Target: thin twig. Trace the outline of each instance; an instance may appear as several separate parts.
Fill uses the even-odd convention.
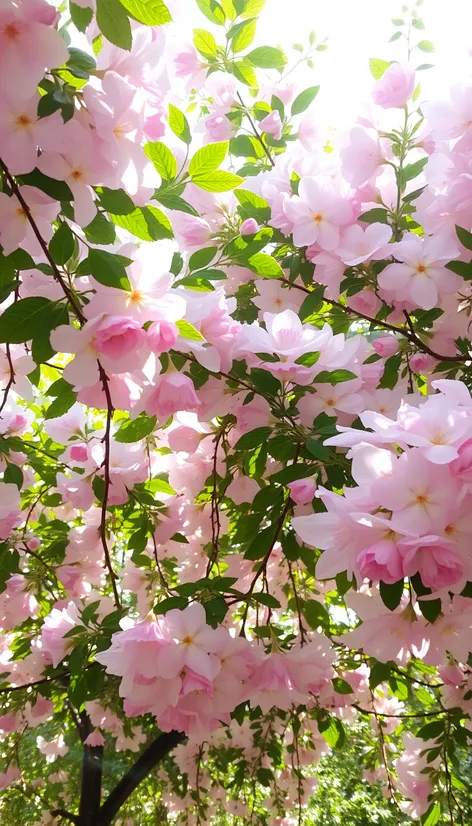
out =
[[[99,530],[102,545],[104,553],[106,566],[108,570],[113,590],[115,606],[119,611],[121,608],[121,604],[116,582],[117,577],[113,569],[107,541],[106,530],[106,521],[109,492],[111,483],[110,474],[110,449],[111,427],[113,412],[113,405],[110,392],[108,376],[99,361],[98,363],[100,378],[106,398],[107,408],[107,412],[105,434],[103,438],[105,452],[103,465],[104,469],[104,490],[101,508],[101,518]]]
[[[242,98],[238,91],[237,96],[242,106],[243,106],[245,115],[248,119],[254,134],[254,135],[261,145],[269,161],[274,168],[275,163],[269,150],[255,124],[249,112],[246,107]]]
[[[212,549],[211,554],[207,565],[206,576],[208,577],[218,557],[219,547],[219,539],[221,527],[219,511],[217,480],[217,457],[219,444],[225,431],[221,430],[216,436],[214,440],[215,445],[213,455],[212,483],[211,504]]]

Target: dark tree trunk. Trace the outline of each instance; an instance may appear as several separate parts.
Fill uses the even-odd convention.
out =
[[[97,826],[101,802],[102,772],[103,747],[94,747],[84,746],[80,803],[79,811],[78,826]]]

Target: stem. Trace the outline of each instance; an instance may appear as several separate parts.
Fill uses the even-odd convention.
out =
[[[101,509],[100,533],[101,541],[104,553],[106,566],[108,570],[114,595],[114,600],[116,608],[120,611],[121,607],[120,598],[118,592],[116,582],[117,577],[113,569],[107,541],[106,530],[106,520],[109,491],[111,483],[110,474],[110,441],[111,425],[113,413],[113,405],[110,392],[109,383],[109,378],[99,361],[98,363],[100,377],[105,395],[107,404],[107,413],[105,434],[103,439],[105,447],[104,465],[104,491]]]
[[[238,91],[237,96],[240,102],[244,109],[245,114],[248,119],[254,134],[254,135],[261,145],[272,167],[274,167],[275,163],[269,150],[255,124],[248,110],[247,110],[243,100],[239,92]]]

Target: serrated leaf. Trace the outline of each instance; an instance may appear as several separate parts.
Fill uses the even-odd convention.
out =
[[[104,245],[109,245],[113,244],[116,238],[116,233],[113,223],[107,220],[102,212],[98,212],[90,224],[83,228],[85,234],[88,241],[93,244]]]
[[[271,209],[267,201],[258,194],[242,189],[237,189],[234,194],[240,205],[243,218],[253,218],[260,223],[264,223],[268,221],[271,215]]]
[[[197,151],[190,161],[189,168],[189,173],[192,178],[195,176],[206,176],[218,168],[223,161],[228,151],[229,141],[220,142],[207,144]]]
[[[100,283],[106,286],[127,290],[131,290],[130,283],[127,276],[125,268],[117,256],[103,250],[90,249],[86,262],[91,275]]]
[[[383,682],[387,682],[390,676],[391,670],[391,665],[387,663],[376,662],[371,668],[370,672],[369,681],[370,688],[373,690],[380,684]]]
[[[266,442],[273,432],[273,428],[269,427],[260,427],[250,431],[239,438],[234,447],[235,450],[251,450]]]
[[[145,144],[144,149],[146,155],[151,160],[159,174],[164,180],[171,181],[177,176],[177,162],[175,157],[171,150],[163,143],[158,141]]]
[[[55,232],[49,244],[49,250],[56,264],[63,265],[70,259],[74,251],[74,237],[67,223],[61,222],[58,228]]]
[[[47,334],[61,323],[67,323],[67,311],[64,305],[39,296],[21,299],[7,307],[0,317],[0,343],[21,343],[33,339],[36,335]]]
[[[253,19],[250,19],[239,24],[233,28],[237,28],[237,32],[231,37],[231,48],[234,53],[237,53],[245,50],[252,42],[255,36],[257,20]]]
[[[177,107],[170,103],[169,106],[169,125],[174,134],[180,139],[188,145],[192,141],[189,125],[186,116]]]
[[[297,96],[292,104],[291,111],[292,116],[299,114],[303,112],[309,107],[316,97],[319,91],[320,86],[315,86],[307,89],[302,92]]]
[[[135,204],[123,189],[114,190],[103,187],[98,187],[96,190],[99,198],[100,204],[106,211],[115,215],[126,215],[135,211]]]
[[[196,49],[205,57],[216,57],[217,45],[215,39],[211,33],[205,30],[199,29],[194,29],[193,32],[194,33],[193,42]]]
[[[184,320],[176,321],[176,325],[179,330],[179,335],[185,339],[193,341],[204,341],[205,339],[201,334],[193,325],[188,322]]]
[[[375,58],[370,58],[369,61],[369,67],[371,74],[375,80],[379,80],[390,66],[389,62],[381,59]]]
[[[221,5],[215,0],[196,0],[196,3],[201,12],[213,23],[217,25],[224,25],[226,17],[225,13]]]
[[[246,57],[254,66],[265,69],[283,69],[287,62],[287,57],[281,49],[270,46],[263,46],[255,48]]]
[[[190,256],[188,263],[189,268],[191,271],[198,270],[207,266],[214,258],[218,250],[214,247],[209,248],[205,248],[198,250]]]
[[[153,206],[137,207],[133,213],[126,215],[109,215],[114,224],[121,227],[142,240],[147,241],[153,241],[173,238],[172,226],[167,216],[160,210]]]
[[[85,32],[93,17],[93,8],[84,8],[71,1],[69,4],[69,9],[72,20],[77,29],[81,32]]]
[[[59,394],[49,406],[44,417],[46,419],[53,419],[63,415],[65,413],[74,405],[77,399],[77,393],[72,390],[68,390]]]
[[[124,443],[133,443],[139,441],[152,433],[156,425],[156,416],[149,417],[142,413],[134,420],[129,419],[124,422],[116,433],[114,437],[117,442]]]
[[[228,171],[220,170],[216,170],[206,175],[195,175],[192,179],[192,183],[205,191],[214,192],[226,192],[234,189],[245,181],[243,178]]]
[[[432,42],[427,40],[422,40],[417,44],[419,49],[424,52],[426,53],[430,53],[435,52],[435,48]]]
[[[472,233],[461,227],[457,225],[455,226],[457,236],[461,244],[468,250],[472,250]]]
[[[336,384],[352,380],[357,378],[356,374],[348,370],[339,369],[332,371],[322,371],[315,376],[313,380],[314,383],[323,383]]]
[[[404,580],[402,579],[397,582],[392,584],[387,584],[380,580],[380,594],[384,604],[389,610],[394,611],[399,605],[401,601],[404,589]]]
[[[262,277],[269,278],[278,278],[283,277],[283,271],[278,261],[270,256],[263,253],[255,253],[255,254],[244,260],[244,265]]]
[[[162,0],[120,0],[121,3],[133,18],[146,25],[153,26],[159,26],[172,21],[172,17],[168,8]]]
[[[119,0],[97,0],[96,7],[96,21],[99,29],[109,42],[125,50],[130,51],[132,44],[132,37],[130,21],[124,7]]]

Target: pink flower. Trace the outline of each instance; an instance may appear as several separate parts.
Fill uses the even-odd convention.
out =
[[[18,767],[12,764],[11,763],[5,773],[0,773],[0,790],[4,790],[21,778],[21,773]]]
[[[15,196],[10,197],[0,191],[0,242],[3,247],[4,254],[8,255],[21,246],[33,255],[41,255],[42,251],[25,213],[21,205]],[[49,241],[53,234],[52,222],[57,216],[60,206],[58,202],[53,200],[36,188],[31,186],[21,186],[21,193],[29,208],[30,213],[44,240]]]
[[[308,324],[303,325],[298,316],[291,310],[286,310],[278,314],[264,313],[265,330],[256,324],[242,326],[237,348],[243,352],[277,353],[283,361],[294,361],[303,354],[320,350],[330,337],[330,330],[327,326],[320,330]]]
[[[458,448],[458,457],[451,463],[450,467],[452,474],[464,482],[471,483],[472,481],[472,439],[469,439]]]
[[[342,162],[342,173],[344,178],[355,188],[362,186],[374,176],[380,166],[383,162],[381,147],[378,138],[374,139],[361,126],[357,126],[350,130],[349,143],[341,150],[340,155]]]
[[[362,577],[377,582],[381,580],[387,584],[392,584],[403,578],[403,571],[402,560],[397,546],[393,540],[383,539],[363,550],[358,555],[356,561],[359,572]]]
[[[280,113],[276,110],[272,110],[263,120],[259,122],[259,127],[262,132],[273,135],[275,140],[279,140],[282,135],[283,125],[281,120]]]
[[[331,181],[310,177],[301,179],[299,186],[299,195],[288,199],[284,204],[284,210],[288,218],[293,224],[293,238],[296,246],[306,246],[317,243],[322,250],[328,251],[335,250],[339,244],[339,228],[350,223],[353,216],[352,207],[348,200],[337,194]]]
[[[397,339],[391,335],[385,335],[375,339],[372,342],[375,352],[383,358],[388,358],[397,353],[399,349],[399,344]]]
[[[212,142],[215,142],[229,140],[233,135],[235,131],[235,125],[223,114],[216,113],[204,118],[204,124],[205,128]]]
[[[427,587],[437,590],[451,586],[461,580],[464,574],[464,564],[456,548],[455,543],[441,537],[431,535],[402,541],[399,547],[403,560],[403,568],[405,576],[412,576],[416,573],[420,574],[423,584]]]
[[[174,347],[179,335],[179,329],[173,322],[163,321],[154,321],[149,327],[146,334],[146,341],[149,349],[157,355],[166,352]]]
[[[74,645],[73,640],[64,637],[65,634],[74,627],[80,624],[76,605],[70,601],[66,608],[60,610],[53,608],[50,614],[46,616],[42,628],[41,635],[42,651],[48,661],[56,668],[66,655],[68,648]]]
[[[22,513],[20,507],[20,493],[15,483],[6,483],[2,482],[0,485],[0,540],[4,540],[8,538],[12,530],[20,525],[23,519]]]
[[[422,374],[429,373],[433,371],[438,361],[428,354],[424,353],[415,353],[410,358],[409,362],[411,370],[415,373]]]
[[[52,69],[59,67],[70,58],[64,41],[55,29],[29,15],[29,8],[25,10],[26,14],[12,4],[2,6],[0,13],[0,77],[5,78],[13,78],[15,93],[18,97],[27,98],[32,96],[43,78],[45,67]],[[51,14],[53,23],[55,17],[55,9]]]
[[[368,225],[364,231],[358,224],[347,227],[342,233],[339,246],[335,252],[343,262],[348,266],[354,266],[371,259],[378,259],[389,255],[389,249],[387,246],[392,234],[391,228],[383,224],[377,223]]]
[[[94,344],[97,351],[115,361],[120,360],[127,355],[140,348],[144,341],[145,335],[138,321],[125,317],[111,315],[105,317],[95,329],[94,336]]]
[[[201,403],[196,394],[193,382],[185,374],[172,371],[158,377],[156,385],[145,390],[138,405],[132,410],[136,411],[142,406],[148,415],[155,415],[162,419],[167,419],[176,412],[194,410],[199,407]]]
[[[254,218],[249,218],[242,222],[240,228],[240,232],[241,236],[250,235],[255,234],[258,230],[258,224]]]
[[[409,301],[427,311],[437,305],[439,295],[452,293],[463,283],[459,276],[444,267],[444,264],[458,256],[457,247],[447,238],[439,236],[422,238],[414,233],[408,233],[402,240],[391,245],[391,253],[401,262],[388,265],[378,276],[378,283],[381,288],[393,293],[397,300]]]
[[[39,119],[37,115],[37,110],[40,99],[39,94],[35,94],[32,98],[25,100],[4,91],[0,99],[0,142],[2,146],[2,157],[12,174],[28,173],[34,169],[37,163],[37,150],[39,146],[42,150],[59,151],[63,148],[62,130],[63,122],[60,112],[56,112],[47,117]]]
[[[207,625],[205,611],[202,605],[198,603],[194,603],[182,610],[173,609],[165,615],[165,624],[166,630],[173,642],[160,650],[157,656],[157,660],[160,676],[166,679],[171,679],[177,677],[185,667],[207,680],[211,680],[215,675],[215,665],[210,655],[217,643],[217,632]]]
[[[317,487],[316,481],[312,478],[305,478],[288,483],[288,487],[290,491],[290,498],[297,504],[307,504],[311,502],[315,494]]]
[[[392,63],[373,87],[372,96],[375,103],[383,108],[400,108],[406,105],[414,90],[415,86],[415,73],[411,67],[397,63]]]
[[[242,474],[235,476],[225,492],[228,497],[232,499],[235,504],[241,504],[247,502],[251,502],[259,491],[261,487],[257,484],[256,480]]]

